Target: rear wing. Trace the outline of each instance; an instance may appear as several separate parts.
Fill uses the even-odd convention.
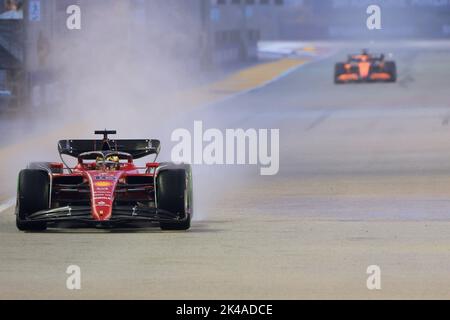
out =
[[[116,140],[110,139],[107,144],[107,149],[105,146],[105,140],[62,140],[58,142],[58,150],[60,154],[69,155],[67,156],[77,157],[82,153],[94,151],[114,151],[127,153],[131,155],[133,159],[137,159],[154,154],[159,154],[161,146],[159,140],[151,140],[147,139],[139,140]]]

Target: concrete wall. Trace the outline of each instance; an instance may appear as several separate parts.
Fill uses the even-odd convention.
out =
[[[279,14],[283,1],[271,0],[212,0],[208,2],[209,21],[208,22],[209,50],[212,57],[213,64],[223,64],[232,63],[238,61],[256,59],[257,55],[257,44],[258,40],[276,39],[280,36],[279,31]]]

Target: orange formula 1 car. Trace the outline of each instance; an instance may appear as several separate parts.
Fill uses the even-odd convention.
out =
[[[348,59],[346,63],[337,63],[335,66],[335,73],[334,80],[336,84],[339,84],[353,82],[396,82],[397,76],[396,65],[394,61],[387,61],[383,54],[377,55],[369,54],[366,49],[361,54],[349,55]]]

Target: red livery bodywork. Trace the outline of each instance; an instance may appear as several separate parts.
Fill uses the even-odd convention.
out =
[[[159,222],[162,229],[185,230],[189,228],[192,215],[192,177],[190,165],[178,165],[171,163],[160,163],[155,161],[160,151],[160,144],[158,140],[111,140],[106,136],[116,131],[103,131],[95,133],[104,134],[104,140],[61,140],[57,145],[63,161],[63,154],[78,158],[77,166],[71,168],[64,163],[33,163],[19,173],[18,202],[16,210],[18,228],[22,230],[32,230],[50,223],[69,222],[77,222],[100,227],[139,222]],[[155,154],[155,160],[142,167],[135,166],[134,159]],[[36,192],[32,189],[40,185]]]

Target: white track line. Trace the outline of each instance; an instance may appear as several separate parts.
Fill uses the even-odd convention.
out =
[[[0,203],[0,213],[1,213],[9,209],[15,205],[16,201],[15,197],[10,199],[2,203]]]

